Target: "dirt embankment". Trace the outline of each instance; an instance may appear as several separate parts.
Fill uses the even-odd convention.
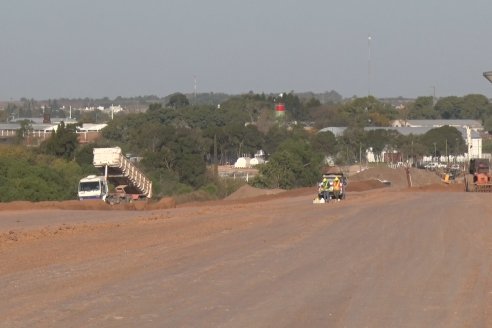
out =
[[[0,211],[5,210],[31,210],[29,209],[38,210],[46,209],[77,210],[152,210],[172,208],[176,207],[176,203],[174,199],[169,196],[158,201],[137,201],[130,203],[123,203],[115,205],[110,205],[100,200],[88,200],[80,201],[76,200],[60,201],[44,201],[38,202],[16,201],[5,203],[0,203]]]
[[[408,188],[408,182],[405,169],[401,168],[394,169],[385,167],[377,167],[348,175],[349,183],[347,187],[347,192],[359,192],[388,187],[383,181],[390,182],[390,188],[396,188],[408,191],[455,191],[460,192],[464,190],[464,186],[459,183],[455,183],[445,184],[435,172],[411,168],[410,173],[412,188]],[[16,201],[8,203],[0,203],[0,210],[58,209],[83,210],[155,210],[172,208],[176,207],[176,203],[174,199],[169,196],[158,201],[138,201],[131,203],[114,205],[110,205],[98,200],[90,201],[80,201],[76,200],[64,201],[48,201],[38,202]],[[316,194],[317,190],[316,186],[290,190],[276,189],[261,189],[253,187],[249,185],[244,185],[235,192],[228,196],[223,201],[232,202],[252,202],[276,198],[298,196],[303,195]],[[221,201],[212,201],[209,204]],[[183,204],[182,206],[189,206],[189,204]]]
[[[406,172],[404,168],[395,169],[384,167],[372,168],[360,172],[356,172],[348,176],[347,192],[361,192],[388,187],[397,189],[401,189],[411,191],[463,191],[463,186],[457,183],[445,184],[436,173],[430,171],[411,168],[410,170],[411,188],[409,188]],[[272,189],[260,189],[245,185],[229,196],[224,200],[231,201],[255,201],[283,197],[299,196],[301,195],[316,194],[317,190],[317,186],[296,189],[292,190]]]
[[[390,188],[396,188],[400,190],[411,191],[434,191],[438,192],[445,191],[453,191],[460,192],[464,191],[464,185],[459,181],[453,181],[450,183],[444,183],[441,178],[435,172],[431,171],[414,168],[409,168],[411,188],[404,168],[398,168],[394,169],[386,167],[371,168],[355,174],[349,177],[349,184],[347,188],[348,191],[362,191],[361,188],[365,190],[387,186],[381,181],[386,181],[390,183]]]
[[[407,193],[405,188],[391,187],[358,193],[353,190],[379,187],[372,176],[359,180],[354,177],[349,183],[352,189],[347,200],[323,205],[313,205],[308,196],[294,197],[303,193],[313,193],[315,187],[272,193],[245,186],[239,193],[250,198],[221,201],[221,206],[200,205],[145,213],[106,211],[25,211],[21,213],[4,212],[4,218],[18,220],[14,227],[0,230],[0,280],[3,296],[0,300],[1,327],[78,327],[97,326],[132,327],[138,326],[195,327],[207,322],[211,326],[272,327],[280,326],[307,327],[399,327],[404,322],[411,327],[490,327],[489,274],[492,224],[487,215],[492,207],[488,196],[481,193]],[[256,197],[286,197],[279,201],[248,203]],[[28,224],[30,219],[39,219],[46,223],[33,229]],[[396,171],[388,171],[387,175],[379,172],[381,180],[388,180]],[[50,215],[66,217],[55,226]],[[437,183],[426,183],[411,190],[431,188]],[[75,214],[85,216],[73,222],[68,216]]]

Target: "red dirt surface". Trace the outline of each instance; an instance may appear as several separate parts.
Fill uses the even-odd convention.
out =
[[[0,205],[0,282],[3,296],[0,300],[0,327],[367,327],[492,327],[492,276],[492,247],[491,194],[458,192],[461,184],[444,184],[434,173],[423,171],[412,172],[414,187],[408,188],[403,170],[371,169],[350,177],[346,200],[327,204],[312,204],[316,186],[286,191],[267,191],[245,186],[226,200],[176,206],[172,199],[136,207],[111,207],[102,203],[71,202],[13,203]],[[390,188],[376,179],[392,181]]]
[[[88,200],[80,201],[76,200],[66,201],[45,201],[37,202],[17,201],[6,203],[0,203],[0,211],[7,210],[31,210],[50,209],[73,210],[98,210],[102,211],[109,210],[140,210],[163,209],[176,207],[176,202],[171,198],[167,197],[155,202],[147,201],[143,200],[130,203],[123,203],[115,205],[110,205],[100,200]]]

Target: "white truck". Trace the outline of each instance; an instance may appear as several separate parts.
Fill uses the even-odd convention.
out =
[[[89,199],[101,199],[111,204],[123,202],[129,202],[135,200],[148,198],[152,198],[152,182],[128,159],[122,153],[121,148],[117,147],[110,148],[94,148],[93,153],[93,165],[103,171],[103,175],[99,176],[93,175],[87,176],[79,181],[78,196],[80,200]],[[116,188],[113,192],[108,189],[110,184]]]
[[[104,176],[90,175],[81,179],[79,183],[78,192],[78,196],[80,200],[96,199],[100,199],[105,200],[109,193],[109,190],[107,182]]]

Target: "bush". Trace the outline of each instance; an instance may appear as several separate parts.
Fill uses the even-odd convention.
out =
[[[1,148],[0,165],[0,201],[4,202],[17,200],[34,201],[75,199],[77,194],[77,188],[78,182],[82,174],[82,170],[78,164],[74,162],[69,162],[52,156],[42,155],[37,156],[28,150],[22,150],[18,148]]]
[[[323,159],[322,155],[314,151],[310,144],[302,140],[290,139],[281,144],[276,152],[271,156],[269,161],[265,164],[259,165],[259,175],[253,179],[252,185],[261,188],[275,188],[290,189],[299,187],[310,186],[318,181]]]

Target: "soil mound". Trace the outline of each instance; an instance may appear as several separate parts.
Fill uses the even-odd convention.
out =
[[[251,198],[261,196],[268,195],[272,195],[284,192],[286,191],[282,189],[264,189],[256,188],[246,184],[224,199],[229,200],[235,200],[247,198]]]
[[[87,210],[109,210],[113,209],[110,205],[100,200],[86,200],[82,201],[76,200],[70,200],[66,201],[44,201],[38,202],[20,201],[16,201],[5,203],[0,203],[0,210],[31,210],[29,209],[37,210],[44,209]]]
[[[57,201],[44,201],[38,202],[20,201],[16,201],[5,203],[0,203],[0,210],[41,210],[45,209],[78,210],[149,210],[175,208],[176,207],[176,203],[174,199],[170,197],[165,197],[158,201],[153,203],[149,201],[142,200],[129,203],[123,203],[112,205],[107,204],[101,200],[87,200],[81,201],[77,200]]]
[[[412,188],[408,188],[408,183],[406,173],[404,168],[400,168],[394,169],[386,167],[377,167],[368,169],[354,174],[349,175],[349,182],[347,186],[347,192],[356,192],[365,191],[382,188],[388,186],[382,181],[389,181],[392,187],[406,189],[409,191],[453,191],[460,192],[464,191],[463,184],[456,183],[448,184],[443,183],[438,175],[432,171],[410,168],[410,175],[412,183]],[[79,210],[150,210],[176,208],[176,202],[174,198],[166,197],[156,202],[142,201],[124,204],[110,205],[100,200],[93,200],[45,201],[39,202],[17,201],[5,203],[0,203],[0,211],[5,210],[29,210],[52,209]],[[311,194],[316,195],[317,191],[317,186],[295,189],[286,191],[282,189],[264,189],[256,188],[246,184],[224,199],[230,201],[253,202],[253,201],[283,197],[292,197]]]
[[[355,174],[349,177],[349,184],[346,190],[349,190],[351,184],[356,181],[371,180],[385,180],[391,182],[391,187],[404,188],[409,188],[406,172],[404,168],[376,167],[378,168],[371,168]],[[440,177],[435,172],[414,168],[409,169],[412,186],[415,187],[442,183]]]
[[[174,198],[170,197],[165,197],[155,203],[148,203],[146,207],[145,205],[145,209],[153,210],[158,209],[162,209],[175,208],[176,206],[176,202]]]
[[[370,179],[372,180],[367,180],[357,181],[351,182],[347,187],[347,192],[349,192],[353,191],[358,192],[381,188],[383,188],[389,186],[385,184],[381,181],[374,179]]]
[[[419,191],[438,192],[463,192],[465,191],[464,186],[463,184],[456,183],[448,184],[444,183],[440,183],[438,184],[431,184],[423,186],[419,186],[408,189],[408,191]]]

